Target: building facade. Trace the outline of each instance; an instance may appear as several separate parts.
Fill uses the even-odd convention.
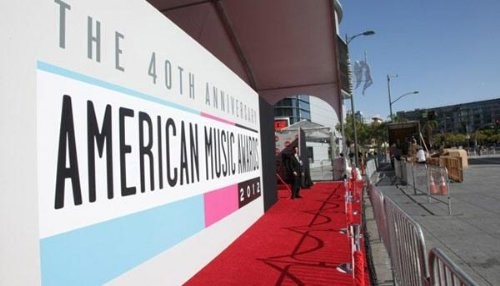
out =
[[[411,111],[397,112],[398,118],[403,118],[407,120],[425,121],[430,120],[435,120],[437,124],[434,132],[447,133],[461,133],[468,134],[483,129],[494,128],[500,124],[500,98],[496,99],[472,102],[447,106],[424,109],[418,109]]]
[[[311,112],[309,96],[305,95],[297,95],[295,96],[288,97],[281,100],[275,104],[274,113],[275,111],[275,117],[288,117],[290,124],[294,124],[303,120],[311,121]]]

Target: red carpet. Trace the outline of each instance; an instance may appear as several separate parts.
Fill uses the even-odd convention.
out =
[[[346,227],[346,215],[344,211],[344,184],[339,182],[329,182],[327,183],[316,183],[312,188],[301,191],[302,199],[291,200],[287,191],[279,191],[279,200],[271,209],[224,251],[210,263],[188,281],[184,285],[369,285],[369,275],[365,264],[363,273],[354,278],[352,273],[343,273],[337,270],[337,266],[343,263],[350,263],[360,266],[359,261],[353,263],[351,253],[350,238],[339,232],[342,228]],[[353,209],[359,211],[352,218],[357,224],[360,220],[359,205],[354,205]],[[364,257],[364,246],[362,256]]]

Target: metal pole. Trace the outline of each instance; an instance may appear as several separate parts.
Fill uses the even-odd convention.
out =
[[[372,30],[368,30],[361,33],[359,33],[351,37],[348,37],[346,33],[345,38],[345,40],[347,48],[347,57],[349,73],[349,81],[351,88],[351,102],[352,118],[352,122],[354,137],[354,157],[355,159],[354,166],[359,166],[358,157],[358,142],[356,126],[355,118],[354,97],[354,90],[352,87],[352,74],[349,53],[349,43],[355,38],[361,36],[368,36],[373,35],[376,33]],[[365,56],[365,62],[366,60],[366,54]]]
[[[389,102],[390,112],[390,116],[391,122],[393,118],[392,105],[391,92],[390,85],[390,77],[391,76],[387,75],[387,82],[388,92]]]
[[[357,133],[356,126],[355,117],[354,96],[354,90],[352,80],[352,72],[350,60],[349,49],[349,44],[351,40],[358,36],[362,34],[362,33],[354,36],[350,38],[346,35],[345,40],[347,48],[347,58],[349,75],[350,95],[351,108],[352,118],[352,125],[354,136],[354,166],[357,167],[358,165],[358,151],[357,153],[358,147]]]
[[[354,91],[352,83],[352,76],[350,76],[349,79],[351,87],[350,101],[351,103],[352,123],[352,125],[354,136],[354,159],[355,157],[354,166],[358,167],[359,162],[358,161],[358,140],[357,135],[356,120],[354,102]],[[349,52],[347,52],[348,58],[348,62],[349,71],[352,75],[350,60],[349,56]]]

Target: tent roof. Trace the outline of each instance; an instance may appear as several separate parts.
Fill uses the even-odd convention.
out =
[[[306,120],[302,120],[302,121],[297,122],[283,129],[283,131],[294,131],[299,129],[299,128],[303,130],[307,139],[327,139],[331,137],[331,132],[330,128],[317,123],[314,123]]]
[[[300,128],[304,130],[304,131],[309,130],[318,130],[322,129],[329,130],[330,128],[323,125],[306,120],[302,120],[302,121],[297,122],[283,129],[284,130],[296,130]]]
[[[340,90],[339,86],[336,15],[341,15],[341,9],[337,1],[323,0],[305,1],[301,0],[147,0],[155,7],[218,58],[253,88],[270,104],[274,104],[284,97],[301,94],[317,96],[330,104],[339,116],[341,105]]]

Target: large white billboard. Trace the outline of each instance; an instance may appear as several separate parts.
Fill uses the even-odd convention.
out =
[[[12,37],[8,45],[25,51],[24,57],[2,57],[2,62],[16,66],[13,70],[28,81],[14,105],[35,106],[35,115],[25,122],[28,126],[2,126],[2,131],[11,132],[17,128],[33,130],[18,140],[35,140],[28,161],[37,168],[24,179],[36,182],[25,190],[26,195],[38,198],[37,208],[21,214],[24,220],[38,226],[38,231],[25,235],[14,248],[38,241],[37,253],[28,257],[40,259],[27,269],[12,267],[13,272],[20,271],[45,285],[75,285],[132,284],[142,281],[163,285],[182,283],[212,259],[263,214],[258,95],[219,61],[167,19],[144,1],[104,1],[44,0],[29,3],[29,8],[38,11],[35,31],[27,32],[32,36],[40,34],[35,45],[26,48],[27,36]],[[15,178],[16,163],[2,162],[3,188],[13,185],[8,176]],[[1,4],[22,19],[33,14],[16,8],[18,4]],[[20,92],[2,84],[2,93]],[[8,243],[10,239],[3,234],[1,243]],[[18,209],[15,204],[7,207],[15,213]],[[5,281],[15,281],[14,276],[5,276]],[[2,69],[2,77],[8,78],[7,69]],[[3,256],[2,264],[8,263],[9,257]],[[22,226],[12,224],[7,226],[14,229]],[[2,105],[14,103],[3,99]]]

